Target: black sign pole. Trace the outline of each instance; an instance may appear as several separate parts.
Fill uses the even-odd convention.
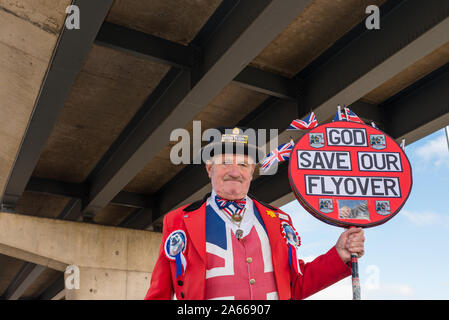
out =
[[[354,254],[351,254],[351,260],[352,278],[352,282],[353,300],[360,300],[361,298],[361,293],[359,277],[358,266],[358,256],[356,253],[352,253]],[[354,227],[349,227],[352,228]]]

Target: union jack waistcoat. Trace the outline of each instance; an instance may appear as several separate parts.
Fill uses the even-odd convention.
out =
[[[258,210],[254,207],[254,214],[256,218],[250,232],[241,239],[237,239],[229,224],[217,214],[212,206],[207,205],[206,210],[206,257],[207,261],[205,299],[261,300],[270,299],[277,299],[278,297],[273,268],[270,244],[264,224]]]

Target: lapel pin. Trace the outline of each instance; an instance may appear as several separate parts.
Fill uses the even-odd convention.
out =
[[[272,218],[276,217],[276,213],[275,215],[274,211],[270,210],[267,210],[266,213],[268,215],[271,217],[274,217]]]

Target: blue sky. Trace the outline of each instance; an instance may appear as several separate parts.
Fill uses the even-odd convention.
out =
[[[366,240],[364,257],[359,260],[359,272],[361,284],[362,299],[449,299],[449,152],[444,128],[406,147],[406,153],[412,165],[413,177],[413,185],[410,197],[401,211],[394,217],[384,224],[376,227],[365,229]],[[305,211],[296,200],[280,208],[292,216],[294,225],[303,241],[299,251],[300,257],[306,261],[310,261],[329,250],[335,243],[343,229],[321,222]],[[309,299],[352,299],[351,278],[349,277],[310,297]]]

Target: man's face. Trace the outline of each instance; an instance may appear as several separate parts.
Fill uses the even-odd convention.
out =
[[[228,154],[226,155],[218,155],[213,158],[212,162],[206,164],[206,169],[211,180],[212,186],[217,194],[221,197],[230,200],[236,200],[244,198],[248,192],[256,164],[247,155],[233,154]]]

